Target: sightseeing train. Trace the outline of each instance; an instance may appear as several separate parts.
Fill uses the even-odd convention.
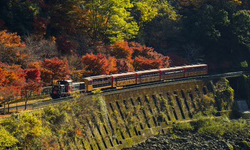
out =
[[[55,99],[56,98],[68,96],[72,93],[77,92],[90,92],[97,89],[122,88],[126,86],[134,85],[139,84],[164,80],[168,80],[188,77],[195,76],[204,75],[208,73],[208,68],[207,64],[199,64],[197,65],[190,65],[174,67],[166,68],[156,69],[141,71],[122,73],[110,75],[104,75],[92,76],[84,78],[83,77],[83,82],[74,82],[71,80],[63,80],[57,81],[57,84],[52,87],[51,97]]]

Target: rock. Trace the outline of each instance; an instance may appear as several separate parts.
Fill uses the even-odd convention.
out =
[[[195,133],[191,133],[183,132],[177,131],[179,132],[174,133],[175,135],[173,136],[173,133],[171,133],[159,136],[155,136],[150,138],[143,143],[136,145],[131,148],[126,148],[122,150],[209,150],[239,150],[243,150],[247,149],[250,144],[250,133],[249,131],[245,132],[238,132],[235,134],[223,134],[225,135],[219,138],[215,136],[211,135],[207,135]]]

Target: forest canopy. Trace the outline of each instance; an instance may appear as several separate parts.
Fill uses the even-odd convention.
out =
[[[211,69],[227,71],[232,70],[247,69],[250,62],[250,2],[246,0],[125,0],[93,0],[91,1],[83,0],[0,0],[0,67],[1,77],[0,81],[2,93],[8,89],[13,89],[14,94],[21,94],[24,89],[32,86],[36,87],[38,92],[40,86],[50,85],[56,79],[66,79],[70,78],[77,81],[81,80],[85,76],[115,73],[139,70],[158,68],[181,65],[203,63],[207,63]],[[27,70],[31,70],[38,80],[28,79]]]

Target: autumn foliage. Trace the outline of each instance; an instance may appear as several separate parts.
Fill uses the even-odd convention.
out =
[[[110,46],[109,52],[111,56],[113,56],[117,59],[126,59],[131,61],[131,59],[133,52],[133,50],[130,46],[129,48],[129,43],[126,41],[118,41],[116,42]]]
[[[42,61],[40,65],[41,77],[44,83],[47,84],[53,83],[53,80],[61,79],[65,79],[69,78],[70,70],[68,66],[68,65],[67,61],[62,60],[56,57],[49,59],[44,59],[46,60]]]
[[[133,65],[136,70],[143,70],[152,69],[161,68],[165,68],[169,66],[169,58],[168,56],[164,56],[161,54],[160,54],[153,50],[153,48],[144,46],[144,45],[142,46],[137,43],[134,43],[134,42],[130,44],[132,45],[134,50],[134,55],[133,53],[134,60]]]
[[[94,53],[91,53],[87,54],[82,57],[82,61],[85,65],[86,66],[86,70],[85,75],[93,75],[108,74],[115,71],[116,67],[114,58],[109,59],[108,60],[104,54],[99,53],[96,55],[92,54]]]
[[[27,54],[23,53],[23,51],[22,51],[26,44],[21,41],[21,37],[15,33],[11,33],[6,31],[8,30],[3,30],[1,31],[0,32],[0,61],[4,63],[13,64],[24,65],[27,58],[28,57]]]
[[[3,30],[1,31],[0,32],[0,45],[3,45],[9,47],[24,47],[25,45],[25,43],[21,42],[21,37],[16,34],[18,33],[10,33],[6,31],[8,30]]]
[[[33,69],[33,68],[31,69],[25,69],[25,72],[24,70],[26,77],[25,75],[26,83],[25,81],[24,86],[22,90],[23,94],[22,92],[23,95],[28,94],[28,92],[39,93],[41,91],[42,87],[41,78],[41,74],[39,70],[37,69]]]
[[[1,55],[6,57],[1,57],[1,61],[5,62],[0,64],[0,94],[3,99],[8,99],[16,95],[22,95],[26,97],[26,101],[30,94],[31,93],[40,93],[42,86],[53,84],[53,80],[64,79],[69,79],[70,75],[74,78],[74,74],[78,73],[78,78],[82,78],[82,75],[87,76],[125,72],[140,70],[168,67],[169,63],[169,58],[158,53],[152,48],[135,42],[118,41],[110,45],[100,44],[93,47],[93,51],[98,53],[87,53],[81,57],[81,68],[78,67],[79,70],[74,70],[74,66],[72,66],[72,74],[66,59],[62,60],[57,57],[31,62],[22,63],[27,59],[28,55],[22,51],[26,44],[21,41],[21,37],[16,34],[18,33],[10,33],[5,30],[0,31],[0,37]],[[64,37],[59,36],[56,40],[59,51],[64,54],[72,54],[75,47],[72,42]]]
[[[40,78],[41,74],[40,71],[37,69],[32,68],[30,69],[25,69],[26,76],[26,80],[31,80],[39,82],[41,80],[41,76]]]
[[[25,82],[25,72],[17,65],[8,65],[0,62],[0,72],[1,76],[0,83],[0,100],[3,101],[8,101],[14,96],[20,95],[23,87],[23,85]]]
[[[86,71],[87,71],[89,75],[94,75],[107,74],[121,72],[127,72],[137,70],[143,70],[160,68],[169,66],[169,57],[155,52],[153,48],[145,46],[135,42],[119,41],[107,47],[98,48],[103,51],[107,52],[107,55],[99,53],[96,55],[92,53],[84,55],[82,59],[83,64],[88,67],[86,67]]]
[[[134,68],[132,64],[126,59],[118,59],[116,60],[117,66],[117,70],[120,72],[129,72],[134,71]]]
[[[32,92],[33,93],[40,93],[42,89],[41,77],[40,76],[41,74],[39,70],[37,69],[25,69],[25,71],[24,71],[26,75],[25,77],[26,81],[27,82],[23,83],[23,87],[21,93],[24,97],[25,95],[25,109],[26,109],[28,98],[31,97]]]
[[[134,65],[136,70],[143,70],[150,69],[154,69],[158,68],[162,66],[162,60],[158,59],[152,59],[141,56],[137,56],[139,57],[135,57],[133,65]]]

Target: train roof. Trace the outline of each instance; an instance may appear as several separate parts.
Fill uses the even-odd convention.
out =
[[[179,69],[183,69],[183,67],[181,66],[179,67],[173,67],[167,68],[163,68],[159,69],[162,71],[173,70]]]
[[[139,71],[135,72],[138,74],[149,73],[155,72],[159,72],[159,69],[153,69],[149,70]]]
[[[71,84],[84,84],[86,82],[74,82]]]
[[[182,66],[186,68],[195,67],[204,67],[208,65],[206,64],[197,64],[196,65],[192,65]]]
[[[110,75],[99,75],[95,76],[92,76],[84,78],[84,79],[89,80],[98,79],[103,78],[107,78],[112,76]]]
[[[184,68],[197,67],[204,67],[208,65],[206,64],[197,64],[195,65],[189,65],[183,66],[171,67],[167,68],[155,69],[140,71],[132,72],[122,73],[110,75],[102,75],[92,76],[84,78],[84,79],[89,80],[104,78],[115,77],[115,78],[121,76],[132,75],[136,73],[138,74],[149,73],[157,72],[161,70],[161,71],[172,70],[180,69]]]
[[[135,72],[129,72],[125,73],[122,73],[110,75],[113,76],[115,79],[117,77],[131,75],[135,75]]]

